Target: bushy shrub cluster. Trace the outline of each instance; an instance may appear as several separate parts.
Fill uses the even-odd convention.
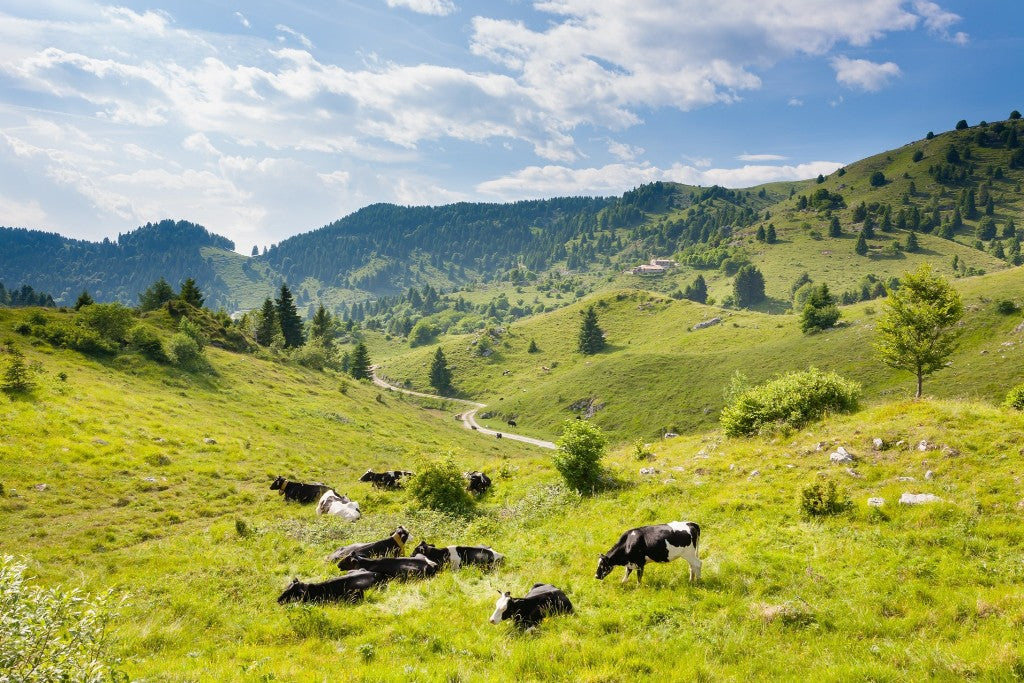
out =
[[[601,484],[602,468],[600,462],[604,454],[608,440],[599,427],[583,420],[566,420],[563,424],[563,432],[557,443],[557,450],[554,457],[554,465],[569,487],[581,493],[592,493]]]
[[[822,516],[838,514],[847,509],[851,504],[849,500],[842,495],[834,481],[829,480],[826,484],[814,483],[801,490],[801,511],[808,516]]]
[[[144,325],[139,324],[134,326],[128,333],[128,339],[129,347],[145,357],[158,362],[166,362],[169,360],[158,335],[150,328]]]
[[[856,409],[861,390],[861,386],[832,372],[826,373],[814,368],[808,370],[792,372],[743,392],[724,408],[720,419],[727,436],[753,435],[763,430],[785,427],[797,428],[828,413],[850,412]]]
[[[1013,409],[1020,410],[1024,410],[1024,384],[1020,384],[1009,391],[1005,400],[1004,406]]]
[[[474,502],[467,489],[461,472],[451,458],[434,462],[423,467],[413,479],[409,487],[410,493],[419,506],[455,515],[466,515],[473,511]]]

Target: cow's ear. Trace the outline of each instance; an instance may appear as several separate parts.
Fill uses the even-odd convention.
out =
[[[504,597],[511,597],[511,595],[509,591],[505,591],[504,593]]]

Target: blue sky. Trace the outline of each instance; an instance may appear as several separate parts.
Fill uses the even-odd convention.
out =
[[[614,195],[654,179],[743,188],[768,181],[806,178],[955,125],[957,119],[997,121],[1024,107],[1024,2],[899,0],[347,0],[248,2],[159,0],[106,4],[76,0],[5,0],[0,6],[0,225],[43,229],[94,240],[165,218],[192,220],[232,239],[242,253],[325,224],[372,202],[437,205],[457,201],[501,201],[565,195]]]

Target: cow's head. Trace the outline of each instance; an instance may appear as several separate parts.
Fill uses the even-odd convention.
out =
[[[495,610],[489,619],[490,623],[497,625],[506,618],[506,614],[510,603],[512,599],[509,591],[503,593],[499,591],[499,597],[495,604]]]
[[[353,555],[346,555],[340,559],[337,563],[338,569],[343,570],[353,569],[357,567],[356,566]]]
[[[412,554],[415,555],[419,554],[425,556],[426,556],[427,551],[434,548],[425,541],[421,541],[415,548]]]
[[[371,470],[367,470],[365,474],[360,477],[359,481],[364,482],[370,482],[374,480],[375,473]]]
[[[280,604],[301,600],[305,595],[307,588],[306,584],[300,582],[297,578],[293,578],[293,580],[279,597],[276,601]]]
[[[599,562],[595,576],[595,579],[602,580],[612,571],[613,567],[605,554],[599,554]]]
[[[284,476],[277,476],[270,486],[270,490],[277,490],[281,489],[285,481]]]
[[[396,536],[400,537],[403,544],[407,542],[410,536],[409,532],[402,526],[398,526],[391,536]]]

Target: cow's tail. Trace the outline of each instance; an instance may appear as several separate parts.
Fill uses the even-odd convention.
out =
[[[693,522],[687,522],[691,534],[695,551],[698,550],[698,546],[700,535],[700,528],[698,524]]]

